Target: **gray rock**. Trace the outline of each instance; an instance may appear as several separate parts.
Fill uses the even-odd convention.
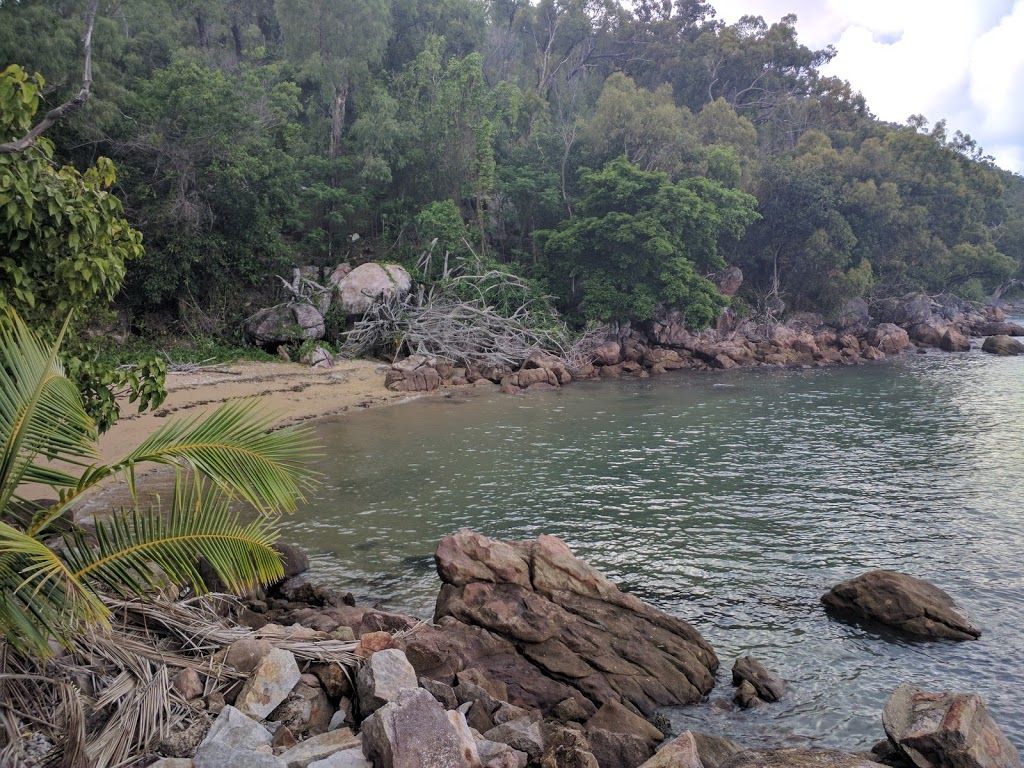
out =
[[[982,632],[975,627],[958,611],[952,598],[941,589],[923,580],[894,571],[879,570],[871,571],[836,585],[820,599],[830,613],[842,619],[877,622],[920,637],[959,640],[971,640],[979,638]]]
[[[1021,756],[992,719],[983,700],[975,694],[945,692],[941,693],[926,692],[909,684],[896,689],[884,707],[882,718],[886,734],[901,754],[919,768],[1021,768]]]
[[[272,346],[300,342],[311,339],[322,339],[326,331],[324,318],[316,308],[307,304],[287,304],[260,310],[245,321],[243,333],[248,342],[261,346]]]
[[[335,730],[312,737],[297,744],[280,755],[279,759],[289,768],[307,768],[309,764],[326,758],[338,752],[361,746],[361,739],[354,735],[352,731],[346,728]],[[360,750],[359,755],[363,757]]]
[[[625,733],[614,733],[598,728],[587,730],[587,736],[592,752],[600,768],[637,768],[652,757],[654,750],[642,739],[634,735]]]
[[[284,764],[272,754],[234,748],[218,742],[199,749],[193,759],[194,768],[284,768]]]
[[[272,738],[271,733],[260,724],[233,706],[226,706],[214,722],[207,734],[199,746],[199,750],[214,744],[220,744],[235,749],[245,748],[251,750],[262,745],[270,745]]]
[[[375,711],[388,702],[393,701],[401,690],[418,688],[417,673],[402,651],[397,649],[386,649],[372,654],[360,670],[357,679],[357,688],[361,712],[364,716]]]
[[[485,739],[506,744],[514,749],[527,753],[531,761],[539,761],[544,751],[544,740],[540,723],[529,717],[524,717],[501,724],[482,734]]]
[[[487,768],[526,768],[528,761],[528,755],[524,752],[515,749],[503,743],[480,738],[476,740],[477,751],[481,765]]]
[[[394,700],[381,707],[362,724],[363,754],[370,759],[376,768],[421,768],[428,765],[434,768],[474,768],[461,750],[461,738],[440,703],[425,690],[417,688],[400,690]]]
[[[692,733],[701,761],[705,768],[719,768],[733,756],[744,751],[744,747],[732,740],[721,736],[715,736],[698,732]]]
[[[155,763],[150,764],[149,768],[193,768],[195,762],[190,758],[182,758],[167,757],[158,759]]]
[[[412,283],[411,277],[405,269],[395,264],[366,263],[354,268],[336,283],[341,308],[347,316],[363,315],[375,301],[385,297],[407,295],[411,289]]]
[[[273,645],[266,640],[249,638],[242,638],[232,643],[226,650],[220,658],[222,662],[234,668],[243,674],[251,674],[256,668],[262,659],[268,655],[273,649]]]
[[[733,701],[740,707],[744,709],[751,709],[760,706],[765,703],[757,694],[756,688],[748,680],[742,680],[733,696]]]
[[[870,315],[868,303],[862,298],[857,297],[847,302],[841,310],[838,318],[837,327],[844,330],[848,329],[859,330],[865,330],[870,322]]]
[[[642,764],[641,768],[707,768],[702,763],[694,736],[691,732],[686,731],[664,746],[651,758]]]
[[[857,755],[829,750],[807,749],[778,749],[774,750],[746,750],[737,754],[721,765],[720,768],[877,768],[879,764]]]
[[[258,719],[264,719],[279,705],[285,700],[300,679],[300,672],[293,654],[283,649],[275,648],[261,660],[245,683],[235,703],[236,708],[242,713]]]
[[[364,757],[360,749],[349,749],[336,753],[327,758],[311,763],[307,768],[374,768],[372,763]]]
[[[309,733],[316,734],[327,732],[334,711],[324,690],[318,685],[310,685],[300,681],[280,704],[267,717],[285,725],[296,735]]]
[[[443,705],[446,710],[456,709],[460,703],[453,688],[447,684],[424,677],[420,677],[418,681],[421,687],[429,692]]]
[[[744,681],[748,681],[754,688],[758,697],[767,702],[775,702],[780,700],[784,693],[785,687],[782,679],[767,669],[751,655],[738,659],[735,663],[732,670],[733,684],[738,686]]]
[[[1024,345],[1015,339],[1007,335],[994,335],[986,338],[982,346],[982,351],[988,353],[1000,356],[1015,356],[1024,354]]]

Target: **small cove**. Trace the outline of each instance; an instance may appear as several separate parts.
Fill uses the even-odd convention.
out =
[[[301,513],[285,518],[283,536],[311,552],[316,576],[388,608],[429,619],[438,586],[431,555],[438,539],[463,526],[503,540],[553,533],[629,591],[695,624],[723,659],[713,699],[731,695],[728,670],[736,657],[750,652],[789,681],[787,700],[755,712],[728,712],[706,705],[669,712],[676,726],[723,733],[750,745],[812,744],[862,750],[881,737],[880,710],[889,692],[900,683],[979,692],[1015,745],[1024,747],[1024,717],[1012,692],[1024,685],[1024,598],[1024,469],[1019,418],[1024,398],[1024,360],[934,353],[878,365],[807,370],[672,374],[652,379],[577,383],[562,390],[516,398],[489,393],[432,398],[317,423],[325,454],[317,461],[325,484]],[[955,596],[985,634],[975,643],[915,643],[832,622],[817,601],[829,585],[871,568],[895,568],[934,581]]]

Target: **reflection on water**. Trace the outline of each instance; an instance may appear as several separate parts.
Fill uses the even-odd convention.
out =
[[[712,642],[724,662],[713,698],[731,695],[727,670],[738,655],[752,653],[789,682],[787,700],[755,712],[726,712],[705,705],[672,711],[676,725],[728,734],[750,744],[817,741],[840,748],[864,748],[881,736],[880,710],[889,692],[902,682],[979,692],[1016,745],[1024,744],[1024,714],[1011,693],[1024,685],[1024,607],[1020,556],[1024,549],[1024,475],[1019,420],[1024,360],[930,354],[882,365],[801,371],[671,375],[649,380],[575,384],[564,390],[523,397],[436,398],[323,423],[325,486],[303,512],[285,521],[285,537],[310,549],[318,573],[370,601],[429,618],[439,585],[430,560],[437,539],[463,526],[503,539],[555,534],[627,589],[691,621]],[[954,595],[985,633],[974,643],[917,643],[879,636],[826,619],[818,598],[833,583],[872,568],[895,568],[934,581]]]

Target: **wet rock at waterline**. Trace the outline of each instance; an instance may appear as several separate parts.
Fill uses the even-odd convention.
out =
[[[836,585],[820,599],[829,613],[843,620],[874,622],[920,637],[933,639],[970,640],[979,638],[982,632],[970,623],[957,608],[952,598],[941,589],[923,580],[894,571],[879,570],[871,571]]]
[[[464,530],[442,540],[437,549],[438,570],[443,582],[435,613],[436,628],[418,628],[405,642],[407,655],[419,674],[446,682],[458,671],[478,666],[488,678],[505,683],[511,704],[547,712],[572,697],[588,715],[596,711],[593,702],[621,701],[626,707],[648,716],[660,707],[696,702],[712,688],[718,661],[709,643],[687,622],[669,615],[620,590],[593,567],[576,558],[561,540],[545,535],[532,542],[498,543],[472,531]]]
[[[1007,335],[993,335],[985,339],[982,346],[982,351],[988,353],[1001,356],[1014,356],[1024,354],[1024,344]]]
[[[900,754],[918,768],[1021,768],[1020,755],[992,719],[983,700],[975,694],[943,692],[939,693],[927,692],[909,685],[903,685],[894,692],[884,707],[882,719],[886,735]]]
[[[732,676],[733,684],[741,687],[744,682],[749,683],[757,697],[764,702],[776,702],[782,699],[785,688],[783,681],[779,676],[765,668],[761,663],[751,656],[746,656],[737,660],[732,669]]]

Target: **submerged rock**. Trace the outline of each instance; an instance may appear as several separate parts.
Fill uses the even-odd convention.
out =
[[[820,749],[776,749],[772,750],[747,750],[739,753],[722,764],[719,768],[878,768],[878,764],[864,757],[842,752]]]
[[[903,757],[919,768],[1021,768],[1020,755],[992,719],[983,700],[975,694],[945,692],[941,693],[926,692],[908,684],[896,689],[884,707],[882,718],[886,734]]]
[[[957,609],[953,600],[946,592],[927,582],[905,574],[884,570],[876,570],[838,584],[821,598],[826,610],[841,619],[873,621],[923,638],[941,638],[961,641],[977,639],[982,634]]]

